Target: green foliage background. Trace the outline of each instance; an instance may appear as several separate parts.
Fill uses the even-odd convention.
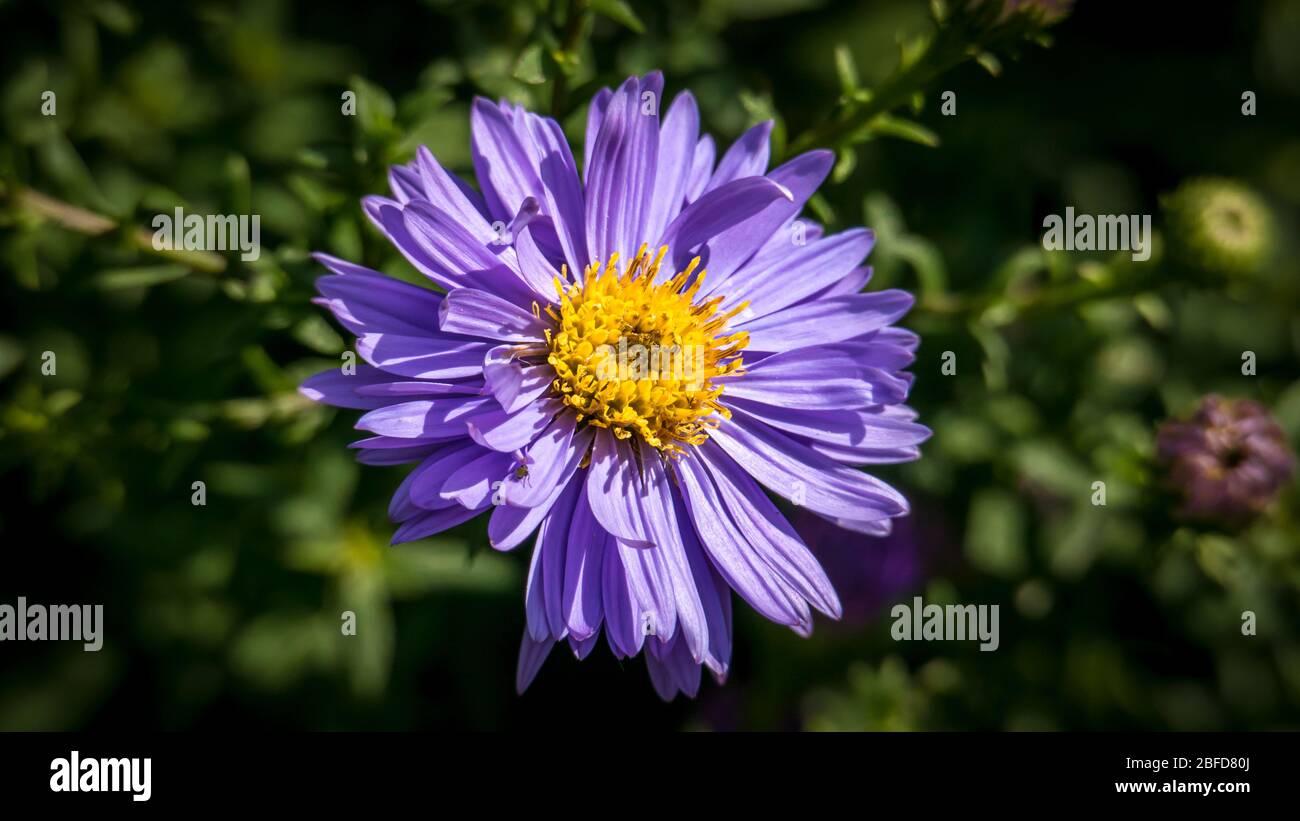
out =
[[[1300,509],[1294,485],[1250,528],[1228,531],[1178,524],[1151,460],[1155,425],[1210,391],[1264,400],[1295,443],[1300,435],[1300,275],[1295,236],[1300,193],[1300,6],[1293,0],[1204,5],[1194,13],[1086,1],[1041,44],[1022,37],[966,54],[909,88],[934,31],[926,3],[793,0],[595,1],[581,14],[560,0],[386,4],[73,1],[0,3],[0,601],[105,604],[104,651],[51,644],[0,644],[0,728],[400,728],[1245,729],[1300,727]],[[620,666],[602,648],[580,665],[558,650],[525,697],[512,692],[526,558],[490,551],[481,523],[391,550],[385,506],[404,469],[358,467],[346,449],[355,415],[310,404],[294,392],[303,377],[337,364],[347,342],[310,302],[318,249],[418,280],[360,214],[359,197],[386,190],[385,169],[426,143],[446,166],[468,172],[468,103],[476,93],[555,111],[578,145],[592,90],[654,67],[665,70],[669,92],[694,90],[707,128],[725,144],[753,122],[775,116],[777,151],[857,115],[867,127],[833,137],[842,158],[813,215],[836,229],[864,223],[878,230],[873,287],[903,286],[921,295],[907,324],[922,334],[913,403],[936,432],[918,463],[882,471],[917,499],[919,580],[891,598],[1000,604],[1002,647],[891,642],[887,602],[851,625],[824,624],[807,642],[740,610],[732,681],[667,706],[654,698],[639,660]],[[1187,179],[1208,175],[1235,178],[1259,196],[1275,229],[1248,272],[1217,263],[1174,229],[1166,197]],[[1084,214],[1155,214],[1157,255],[1142,266],[1105,253],[1046,254],[1039,243],[1043,216],[1071,205]],[[154,254],[138,230],[179,205],[188,212],[261,214],[263,256]],[[358,614],[358,636],[340,636],[342,610]],[[358,116],[340,115],[343,91],[357,92]],[[1241,635],[1241,611],[1257,614],[1258,636]],[[1257,93],[1258,115],[1242,116],[1242,91]],[[1258,355],[1258,375],[1241,375],[1242,351]],[[956,117],[939,111],[943,90],[956,92]],[[41,115],[42,91],[56,92],[57,115]],[[1107,506],[1090,504],[1096,480],[1107,482]],[[42,352],[57,353],[57,375],[41,374]],[[206,506],[191,505],[192,482],[206,482]],[[940,374],[943,352],[956,354],[957,375]],[[879,118],[863,112],[906,90]]]

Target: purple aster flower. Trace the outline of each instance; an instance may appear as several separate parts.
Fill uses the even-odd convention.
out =
[[[1180,515],[1189,519],[1233,525],[1244,524],[1267,507],[1290,478],[1294,469],[1294,458],[1288,446],[1285,434],[1263,405],[1251,400],[1226,400],[1213,394],[1202,399],[1193,416],[1187,420],[1168,420],[1157,431],[1157,457],[1166,468],[1168,484],[1184,497]]]
[[[301,388],[311,399],[366,411],[356,426],[372,435],[354,444],[367,464],[417,463],[391,501],[397,543],[429,536],[485,513],[492,547],[510,551],[534,535],[517,684],[525,689],[556,642],[566,641],[579,659],[590,653],[601,632],[618,658],[645,653],[653,685],[664,699],[698,690],[701,665],[722,681],[730,663],[732,590],[759,613],[806,635],[812,630],[812,609],[839,618],[841,603],[822,569],[763,488],[855,532],[883,535],[909,508],[901,493],[855,466],[912,460],[929,432],[905,405],[917,336],[892,325],[914,301],[901,290],[864,293],[873,234],[860,228],[829,236],[798,214],[833,165],[831,152],[811,151],[768,172],[770,121],[750,129],[716,163],[714,142],[700,131],[694,97],[682,92],[660,119],[663,76],[656,72],[595,95],[588,116],[582,176],[557,121],[479,98],[472,109],[472,153],[479,193],[445,169],[426,149],[390,173],[393,197],[367,197],[362,204],[374,223],[441,294],[323,254],[316,258],[334,273],[319,280],[320,300],[356,338],[364,366],[318,374]]]

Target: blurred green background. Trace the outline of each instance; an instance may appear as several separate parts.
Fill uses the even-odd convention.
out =
[[[406,468],[361,468],[346,449],[357,413],[312,405],[294,392],[301,378],[335,364],[347,342],[309,301],[319,268],[306,255],[320,249],[414,280],[413,271],[360,214],[359,197],[386,191],[385,170],[425,143],[446,165],[469,175],[468,104],[474,95],[504,96],[559,115],[578,146],[590,93],[631,73],[663,68],[669,93],[693,89],[707,129],[725,144],[755,121],[776,116],[778,148],[868,99],[934,28],[924,1],[743,0],[594,2],[585,10],[538,0],[373,4],[60,1],[0,3],[0,602],[103,603],[107,625],[101,653],[59,643],[0,644],[0,728],[198,728],[1231,729],[1300,728],[1300,507],[1293,483],[1259,519],[1236,529],[1180,524],[1153,460],[1155,425],[1211,392],[1263,401],[1295,444],[1300,434],[1300,276],[1295,231],[1300,203],[1300,1],[1200,4],[1193,15],[1151,4],[1082,3],[1040,43],[1021,38],[935,74],[867,132],[836,142],[842,158],[812,213],[835,229],[864,223],[878,230],[873,287],[903,286],[921,295],[906,324],[922,334],[912,403],[936,433],[918,463],[879,470],[916,500],[914,517],[887,541],[851,536],[797,517],[845,597],[847,617],[804,640],[738,607],[733,675],[724,688],[707,681],[697,701],[659,702],[638,660],[619,665],[602,647],[580,664],[558,649],[524,697],[512,692],[528,549],[496,555],[476,521],[428,541],[388,549],[387,500]],[[179,205],[193,213],[260,213],[263,256],[154,254],[137,231]],[[1152,214],[1159,241],[1152,261],[1137,265],[1124,254],[1043,252],[1042,217],[1069,207],[1088,214]],[[890,640],[889,606],[912,598],[1001,605],[1001,649]],[[1235,256],[1187,226],[1200,202],[1176,193],[1189,179],[1232,179],[1264,226]],[[358,635],[340,635],[343,610],[357,613]],[[357,117],[340,115],[344,91],[358,94]],[[1258,635],[1241,635],[1243,610],[1258,615]],[[1107,506],[1092,505],[1093,481],[1106,481]],[[1241,374],[1243,351],[1257,354],[1256,376]],[[57,374],[41,374],[43,352],[57,353]],[[1256,93],[1257,114],[1242,115],[1243,91]],[[206,483],[206,506],[192,505],[193,482]],[[941,112],[941,92],[955,92],[956,114]],[[54,91],[55,115],[41,114],[44,91]],[[957,373],[940,372],[950,350]]]

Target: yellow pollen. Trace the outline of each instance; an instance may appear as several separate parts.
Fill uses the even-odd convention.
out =
[[[705,273],[697,270],[699,257],[670,279],[656,282],[666,246],[651,258],[643,244],[632,262],[620,272],[617,253],[604,264],[598,261],[588,266],[581,285],[555,280],[560,306],[544,309],[555,325],[547,334],[549,364],[555,369],[552,392],[578,414],[578,421],[609,430],[618,438],[627,439],[637,434],[652,446],[672,456],[684,453],[683,445],[700,445],[708,439],[708,431],[731,413],[717,401],[724,389],[710,380],[744,372],[740,352],[748,343],[747,332],[723,333],[728,321],[746,307],[742,304],[720,314],[721,296],[694,303]]]

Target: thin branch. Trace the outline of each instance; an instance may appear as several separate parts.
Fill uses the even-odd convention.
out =
[[[29,188],[15,187],[9,195],[17,206],[29,213],[57,224],[66,229],[90,236],[102,236],[119,229],[122,224],[110,218],[63,201]],[[179,249],[159,249],[154,246],[153,235],[148,229],[136,226],[127,228],[124,234],[129,244],[138,250],[178,262],[196,271],[211,274],[221,274],[227,267],[226,259],[221,255],[207,251]]]

